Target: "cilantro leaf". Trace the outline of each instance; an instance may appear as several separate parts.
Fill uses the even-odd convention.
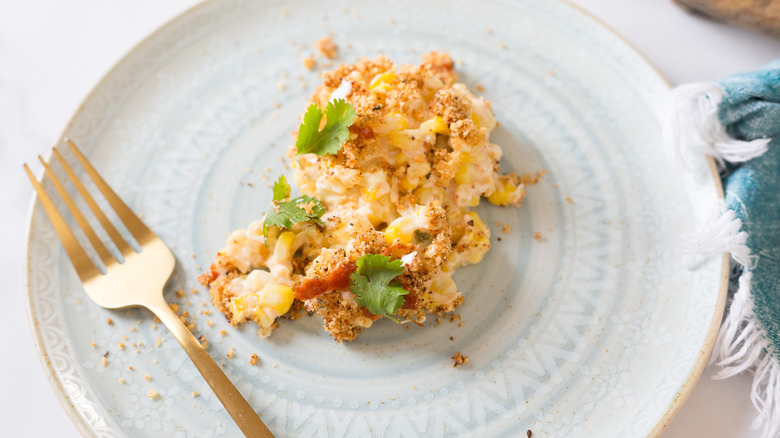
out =
[[[301,196],[286,202],[281,202],[290,197],[290,187],[282,174],[273,187],[273,205],[271,210],[266,215],[263,225],[263,233],[266,237],[269,228],[275,226],[280,228],[291,229],[294,224],[310,220],[314,220],[318,225],[323,223],[318,219],[326,212],[325,208],[319,200],[313,197],[307,195]],[[265,245],[268,246],[267,240]]]
[[[291,189],[284,175],[281,175],[278,180],[274,183],[273,190],[273,202],[277,203],[286,199],[289,198]]]
[[[351,284],[350,291],[356,295],[355,301],[373,314],[383,316],[398,323],[398,319],[393,316],[401,307],[405,301],[404,296],[409,293],[394,279],[405,271],[401,260],[392,260],[388,257],[377,254],[368,254],[357,258],[357,270],[350,275]]]
[[[352,125],[356,116],[353,106],[342,99],[338,99],[327,104],[324,113],[327,122],[321,132],[319,128],[323,115],[319,107],[313,103],[308,108],[299,129],[299,135],[296,143],[297,155],[308,153],[314,153],[321,156],[326,155],[336,155],[349,135],[348,127]]]

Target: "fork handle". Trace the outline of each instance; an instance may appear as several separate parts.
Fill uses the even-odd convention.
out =
[[[155,305],[147,306],[162,322],[172,333],[228,412],[246,437],[257,438],[273,438],[272,434],[256,413],[224,373],[220,367],[206,351],[200,343],[187,328],[176,313],[162,299]]]

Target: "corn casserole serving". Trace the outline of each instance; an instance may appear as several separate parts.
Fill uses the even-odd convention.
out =
[[[211,299],[233,325],[254,320],[263,337],[270,335],[281,319],[297,319],[305,312],[318,314],[324,321],[324,327],[336,341],[350,341],[380,318],[422,325],[428,315],[454,311],[464,300],[451,276],[459,267],[480,262],[490,247],[490,229],[472,209],[484,197],[497,206],[519,206],[525,197],[524,183],[529,177],[498,173],[502,149],[488,140],[496,124],[490,102],[474,95],[464,84],[458,83],[450,56],[432,51],[421,65],[396,65],[384,56],[339,67],[324,74],[324,80],[314,93],[294,145],[288,151],[296,183],[303,195],[292,199],[284,176],[273,187],[274,200],[265,218],[231,233],[210,269],[198,279],[210,288]]]

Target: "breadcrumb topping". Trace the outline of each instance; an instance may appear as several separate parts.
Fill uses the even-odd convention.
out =
[[[337,56],[337,47],[333,40],[331,36],[327,36],[320,39],[316,42],[316,46],[318,50],[321,54],[329,59],[335,59]]]
[[[458,367],[468,363],[468,356],[463,355],[461,352],[457,352],[452,358],[453,362],[452,366],[454,367]]]

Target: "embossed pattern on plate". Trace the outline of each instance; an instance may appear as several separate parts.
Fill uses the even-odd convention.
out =
[[[643,436],[657,430],[695,380],[722,305],[721,259],[706,259],[693,270],[683,270],[675,239],[700,221],[719,194],[705,159],[694,161],[696,176],[690,193],[680,189],[683,177],[662,156],[658,105],[667,87],[662,78],[622,40],[568,4],[548,1],[364,1],[359,8],[332,1],[261,2],[213,0],[184,13],[139,45],[102,80],[75,116],[64,134],[76,140],[111,185],[175,251],[178,264],[167,296],[197,318],[196,334],[209,338],[209,350],[273,431],[281,436],[519,436],[529,429],[537,436]],[[342,62],[381,51],[400,63],[416,63],[430,49],[451,52],[462,80],[473,89],[482,84],[500,123],[491,140],[504,148],[503,169],[518,172],[551,171],[530,190],[520,210],[481,205],[477,211],[493,229],[492,248],[482,263],[459,271],[456,280],[467,301],[459,310],[464,325],[447,321],[407,330],[384,320],[350,344],[334,344],[314,316],[283,324],[270,339],[260,340],[251,327],[232,328],[209,303],[205,290],[178,299],[171,291],[196,287],[195,276],[210,263],[228,233],[260,217],[271,198],[267,183],[290,170],[282,161],[297,119],[320,78],[301,65],[315,41],[332,31]],[[29,308],[38,344],[56,390],[79,429],[87,436],[235,436],[239,432],[174,340],[143,311],[109,312],[88,300],[43,212],[36,206],[31,215],[28,254]],[[457,350],[470,357],[468,365],[453,369],[450,358]],[[252,352],[261,356],[259,365],[247,364]],[[161,393],[156,400],[145,396],[151,388]],[[104,352],[109,352],[107,367],[100,364]],[[506,234],[496,222],[512,226]]]

